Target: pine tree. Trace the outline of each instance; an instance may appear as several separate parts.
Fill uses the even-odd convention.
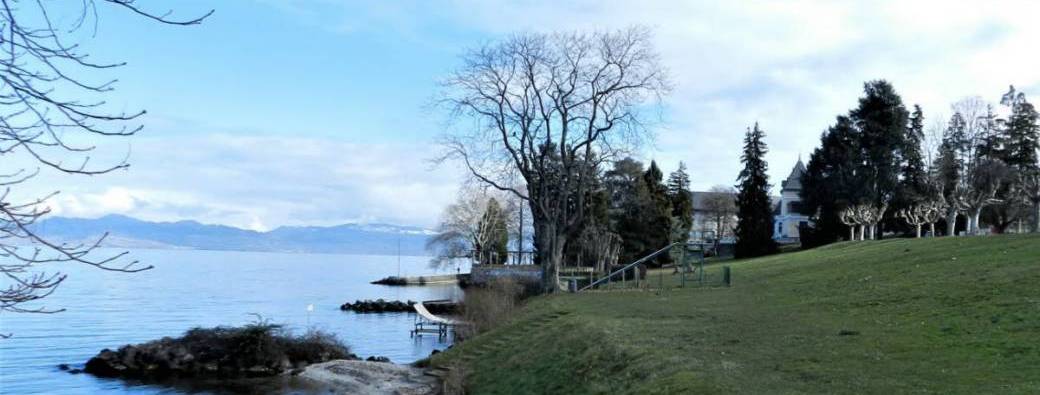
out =
[[[693,209],[692,194],[689,188],[690,184],[689,176],[686,171],[686,167],[684,163],[680,162],[677,170],[670,174],[667,186],[669,198],[671,202],[672,210],[671,214],[673,222],[677,229],[673,229],[672,234],[672,242],[686,242],[692,228],[693,216]]]
[[[1012,85],[1008,93],[1004,95],[1001,103],[1011,108],[1011,113],[1006,123],[1006,147],[1005,162],[1013,168],[1019,171],[1032,171],[1038,167],[1037,153],[1040,148],[1040,127],[1037,122],[1040,116],[1032,104],[1027,101],[1024,93],[1016,91]]]
[[[654,160],[650,165],[643,178],[650,199],[648,203],[649,212],[645,219],[649,221],[646,225],[648,232],[648,249],[642,252],[644,256],[664,247],[670,243],[672,230],[672,207],[667,187],[663,184],[663,174]],[[655,260],[657,264],[670,263],[670,257],[666,253]]]
[[[650,248],[648,218],[650,199],[646,184],[643,180],[644,171],[642,163],[630,158],[625,158],[613,163],[613,168],[604,174],[604,182],[609,194],[610,208],[609,212],[610,220],[610,230],[618,235],[621,239],[620,263],[625,264],[641,257],[640,253]]]
[[[767,167],[764,157],[767,151],[767,147],[763,141],[764,133],[756,123],[753,129],[748,129],[744,142],[744,151],[741,159],[744,166],[738,177],[739,189],[737,201],[738,211],[738,222],[736,231],[737,241],[735,248],[735,257],[744,258],[766,255],[776,252],[777,248],[776,244],[772,237],[774,220],[772,206],[768,191],[770,187],[768,182]]]
[[[924,139],[924,116],[920,105],[914,105],[914,110],[910,118],[910,124],[906,131],[901,152],[902,159],[901,180],[901,188],[904,201],[914,202],[924,198],[929,193],[928,188],[927,170],[921,150],[921,146]]]

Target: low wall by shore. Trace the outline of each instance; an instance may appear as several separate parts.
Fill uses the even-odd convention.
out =
[[[482,285],[499,278],[510,278],[522,282],[527,282],[540,283],[542,276],[542,270],[541,266],[535,265],[472,265],[469,280],[471,284]]]
[[[387,285],[396,285],[400,286],[411,285],[423,285],[446,284],[458,283],[461,275],[453,274],[446,275],[437,275],[419,276],[399,277],[393,276],[371,282],[372,284]]]

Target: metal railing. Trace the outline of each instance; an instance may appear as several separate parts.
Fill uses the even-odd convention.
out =
[[[582,288],[577,290],[577,292],[581,292],[603,283],[609,282],[611,278],[619,274],[622,274],[634,268],[638,265],[656,257],[668,251],[672,248],[678,245],[684,245],[684,243],[677,242],[668,245],[662,248],[619,269],[614,271],[603,277],[594,281],[588,285]]]

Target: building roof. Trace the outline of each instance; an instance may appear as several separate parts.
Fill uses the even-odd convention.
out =
[[[782,191],[792,190],[795,191],[803,189],[801,181],[802,177],[806,172],[806,168],[801,159],[799,158],[787,179],[781,182]]]

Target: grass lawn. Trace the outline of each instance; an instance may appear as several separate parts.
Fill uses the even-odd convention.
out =
[[[533,299],[512,322],[437,355],[431,363],[466,372],[468,389],[477,393],[1040,393],[1040,235],[1010,235],[986,237],[888,240],[837,244],[817,249],[729,263],[734,277],[732,288],[691,288],[660,291],[622,291],[548,296]]]

